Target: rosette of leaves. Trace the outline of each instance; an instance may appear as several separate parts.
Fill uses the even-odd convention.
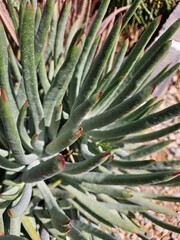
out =
[[[41,8],[37,7],[36,1],[20,1],[19,8],[14,8],[13,1],[6,1],[16,34],[17,46],[11,45],[2,23],[0,25],[0,152],[1,184],[0,203],[0,229],[1,239],[104,239],[119,239],[118,231],[122,229],[136,234],[146,240],[145,231],[135,220],[135,214],[137,210],[154,223],[172,231],[179,232],[179,228],[163,222],[147,211],[151,210],[170,215],[175,215],[174,211],[153,203],[149,199],[156,199],[168,201],[179,201],[178,197],[144,193],[137,193],[135,187],[142,185],[179,185],[179,161],[164,161],[156,163],[153,159],[141,160],[141,158],[168,145],[169,141],[148,144],[150,140],[155,140],[179,129],[180,124],[173,125],[155,132],[147,132],[151,127],[167,120],[177,117],[180,113],[180,103],[176,104],[161,111],[154,112],[162,101],[152,95],[154,88],[173,72],[179,68],[179,63],[173,66],[167,65],[151,82],[147,81],[153,70],[166,54],[171,45],[170,39],[179,27],[180,21],[175,22],[146,52],[146,46],[159,24],[160,18],[155,19],[147,28],[129,55],[125,58],[126,51],[128,47],[128,40],[125,41],[117,56],[114,56],[119,35],[133,15],[141,1],[137,0],[133,3],[124,16],[118,17],[103,46],[98,50],[98,44],[102,35],[97,34],[106,13],[110,0],[103,1],[95,18],[88,31],[84,32],[84,25],[79,25],[73,37],[71,30],[67,33],[66,28],[71,7],[71,1],[65,1],[61,14],[57,18],[57,3],[53,0],[47,0]]]

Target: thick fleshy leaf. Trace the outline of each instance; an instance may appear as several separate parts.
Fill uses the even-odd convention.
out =
[[[21,217],[14,217],[16,218],[11,218],[10,221],[10,225],[9,234],[12,235],[20,236],[21,232]]]
[[[163,221],[151,214],[147,212],[146,212],[142,214],[144,215],[143,216],[147,218],[154,223],[162,227],[163,228],[168,230],[171,231],[178,233],[180,233],[180,228],[173,225],[167,223]]]
[[[24,168],[24,166],[22,166],[14,162],[10,161],[9,161],[5,158],[0,155],[0,168],[7,170],[9,170],[13,172],[19,172],[23,170]]]
[[[133,143],[144,142],[154,140],[164,136],[171,133],[172,132],[177,131],[180,127],[180,123],[178,123],[169,127],[167,127],[161,130],[155,131],[151,133],[139,135],[134,136],[130,136],[124,139],[123,138],[123,142],[128,143]]]
[[[24,184],[19,185],[21,186],[16,186],[12,187],[9,189],[5,191],[0,194],[0,198],[6,200],[14,200],[18,198],[21,194],[23,190]]]
[[[46,63],[52,53],[54,49],[55,40],[56,36],[57,26],[57,4],[55,4],[54,10],[50,26],[50,31],[48,35],[48,42],[45,53],[44,52],[44,57]]]
[[[117,160],[115,159],[109,163],[107,163],[107,165],[120,168],[121,169],[138,168],[145,168],[145,167],[150,165],[154,163],[156,161],[154,160],[133,160],[135,161],[131,160],[132,161],[126,160]]]
[[[134,232],[138,233],[139,232],[142,230],[132,223],[131,224],[126,222],[125,220],[118,215],[112,213],[105,208],[96,200],[89,195],[89,196],[80,191],[70,185],[63,187],[75,195],[75,199],[76,199],[82,203],[82,204],[88,208],[93,212],[94,212],[106,221],[115,226],[117,226],[127,231]]]
[[[140,87],[144,81],[147,81],[147,78],[151,73],[155,66],[156,67],[159,62],[164,58],[171,46],[171,41],[165,43],[156,51],[154,53],[150,58],[135,71],[132,73],[131,71],[127,77],[123,82],[122,80],[122,84],[121,84],[118,92],[116,92],[116,96],[117,96],[110,106],[111,107],[112,107],[119,103],[128,97],[128,96],[136,91],[138,91]]]
[[[106,41],[101,49],[101,50],[94,60],[90,69],[81,87],[78,95],[73,106],[73,109],[75,109],[88,97],[94,92],[97,86],[98,81],[103,71],[104,67],[105,63],[106,64],[112,50],[119,35],[119,34],[121,27],[122,20],[122,16],[121,15],[119,20],[118,18]]]
[[[129,202],[131,202],[131,203],[139,205],[153,211],[161,213],[167,215],[171,216],[175,216],[176,214],[176,212],[172,210],[165,206],[158,204],[154,203],[148,199],[146,199],[139,197],[133,196],[130,200],[129,198]]]
[[[29,219],[32,217],[26,216],[24,215],[22,219],[22,224],[28,234],[31,239],[35,239],[40,240],[40,237],[36,230],[35,226],[33,225],[31,220]]]
[[[73,176],[66,174],[61,174],[62,177],[73,181],[81,182],[85,182],[98,184],[109,185],[129,185],[133,186],[145,184],[153,184],[165,181],[172,179],[176,177],[176,172],[174,171],[164,171],[162,172],[153,173],[135,174],[115,174],[99,173],[95,172],[80,174]]]
[[[130,53],[125,61],[120,68],[117,73],[112,80],[109,86],[109,88],[107,88],[104,94],[107,95],[109,95],[109,102],[107,102],[107,104],[106,108],[108,107],[121,92],[123,92],[124,87],[127,85],[127,82],[129,78],[127,77],[129,72],[130,77],[132,77],[131,71],[133,67],[137,62],[141,56],[143,51],[150,39],[153,33],[156,29],[158,26],[158,19],[155,19],[149,26],[145,31]],[[138,71],[140,68],[139,66],[139,68]]]
[[[0,36],[1,34],[0,43],[0,87],[4,89],[6,95],[9,102],[11,102],[11,104],[9,107],[14,116],[15,121],[16,121],[18,113],[18,110],[17,105],[14,98],[14,91],[12,85],[11,79],[9,79],[8,68],[8,46],[7,40],[3,26],[1,22],[0,23]]]
[[[58,134],[59,139],[67,130],[74,129],[79,127],[83,121],[83,120],[87,115],[88,113],[92,108],[99,100],[101,96],[101,91],[95,93],[87,99],[81,104],[73,111],[72,111],[71,115],[68,120],[61,129]]]
[[[59,153],[57,152],[63,151],[63,150],[71,145],[78,139],[82,136],[83,132],[83,128],[81,126],[78,128],[71,129],[67,131],[60,135],[47,145],[45,151],[48,155]]]
[[[123,187],[117,186],[111,186],[111,188],[108,187],[108,185],[98,184],[89,183],[85,182],[82,182],[82,185],[83,187],[88,189],[88,191],[98,193],[104,193],[115,198],[131,198],[132,196],[131,192],[127,190],[123,189],[121,188]]]
[[[44,115],[42,106],[38,90],[38,86],[36,70],[35,59],[34,50],[35,52],[34,41],[34,12],[32,7],[29,3],[26,7],[24,14],[22,29],[21,36],[21,60],[23,71],[23,75],[25,88],[27,96],[30,109],[33,117],[33,121],[36,133],[40,134],[40,132],[44,130]]]
[[[83,45],[85,36],[83,35],[81,39],[75,44],[67,56],[65,60],[65,61],[52,81],[51,87],[49,89],[46,95],[44,102],[44,108],[45,122],[46,126],[50,126],[52,116],[53,112],[55,106],[60,104],[62,101],[67,89],[71,79],[75,67],[79,57],[82,50]]]
[[[63,46],[65,30],[66,30],[66,25],[68,20],[69,12],[70,14],[71,4],[72,4],[71,1],[67,1],[64,3],[64,7],[63,9],[59,20],[58,21],[57,31],[56,34],[54,50],[55,66],[57,65],[60,56],[64,51]]]
[[[167,108],[156,113],[151,114],[143,118],[131,122],[118,127],[107,130],[100,130],[92,131],[91,134],[93,137],[100,138],[105,138],[103,139],[117,137],[143,130],[149,128],[153,126],[161,123],[179,115],[180,113],[180,103],[178,103],[176,104],[171,106]]]
[[[167,146],[172,142],[170,141],[164,141],[154,144],[150,144],[146,146],[141,147],[141,148],[136,150],[132,153],[122,158],[128,160],[132,160],[140,158],[151,154],[162,149],[163,148]]]
[[[1,236],[1,240],[13,240],[11,239],[16,240],[27,240],[27,238],[21,237],[19,237],[15,235],[4,235],[6,236]]]
[[[23,214],[27,209],[30,202],[30,201],[32,194],[32,188],[31,184],[26,184],[23,190],[22,195],[20,198],[20,199],[17,204],[16,204],[11,208],[8,210],[8,215],[12,218],[21,217]]]
[[[151,92],[152,88],[148,88],[144,90],[127,99],[127,100],[106,111],[102,113],[84,121],[83,123],[83,127],[85,132],[93,129],[102,127],[114,122],[136,108],[138,106],[144,102],[147,99]]]
[[[11,0],[7,0],[7,3],[8,7],[11,17],[11,18],[13,22],[14,27],[17,33],[17,31],[19,26],[17,17],[15,9],[13,5],[13,2]]]
[[[13,152],[14,157],[18,163],[25,165],[27,163],[26,161],[24,152],[18,132],[13,116],[9,106],[10,106],[9,100],[8,100],[5,92],[3,88],[0,88],[0,109],[1,117],[5,131],[6,136],[8,141],[9,146],[11,147],[11,151]]]
[[[69,228],[70,220],[69,218],[64,212],[58,205],[56,201],[45,182],[41,181],[42,182],[38,182],[37,185],[43,196],[46,204],[48,208],[49,212],[51,216],[52,225],[58,230],[63,233],[65,233]]]
[[[63,173],[76,174],[77,174],[88,171],[88,172],[94,169],[99,165],[107,161],[111,161],[109,160],[112,159],[111,153],[110,152],[106,152],[95,156],[87,160],[72,164],[68,164],[63,172]]]
[[[32,152],[31,140],[26,130],[25,125],[25,120],[27,112],[28,105],[28,101],[26,101],[21,108],[18,116],[17,123],[17,127],[21,141],[23,146],[28,152]]]
[[[35,38],[35,49],[36,57],[35,55],[36,66],[38,66],[42,50],[43,50],[44,45],[48,31],[50,24],[53,12],[55,1],[53,0],[47,0],[43,12],[39,25]],[[33,19],[33,16],[32,17]]]
[[[47,76],[45,62],[43,54],[42,53],[40,59],[39,63],[39,67],[38,65],[39,69],[38,74],[40,82],[45,94],[47,93],[50,87],[50,83]]]
[[[83,230],[84,231],[94,235],[95,236],[96,236],[101,239],[106,240],[114,240],[116,239],[112,236],[101,230],[96,226],[95,226],[81,222],[77,220],[76,220],[72,222],[73,225],[81,231]]]
[[[49,178],[59,173],[64,170],[65,164],[65,160],[63,156],[62,155],[58,155],[58,156],[53,157],[48,160],[40,162],[40,163],[30,169],[29,169],[25,171],[24,172],[22,176],[22,181],[27,182],[35,182],[44,180]]]
[[[126,13],[123,19],[122,27],[122,31],[124,29],[131,18],[135,12],[142,0],[135,0],[131,6]]]

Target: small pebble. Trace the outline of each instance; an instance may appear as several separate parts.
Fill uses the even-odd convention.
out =
[[[163,240],[172,240],[172,238],[171,238],[167,235],[162,238],[160,239]]]
[[[150,229],[146,234],[147,237],[151,239],[154,235],[154,233],[153,229]]]
[[[163,230],[163,228],[157,225],[154,226],[156,227],[154,227],[156,231],[158,231],[160,234]]]
[[[174,240],[178,240],[179,234],[174,232],[171,234],[172,239]]]

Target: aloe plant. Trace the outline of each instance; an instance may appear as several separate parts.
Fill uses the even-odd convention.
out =
[[[173,66],[168,66],[149,82],[148,79],[156,66],[165,56],[171,45],[170,39],[180,25],[180,20],[176,21],[147,51],[147,45],[160,22],[159,18],[155,19],[147,28],[129,55],[125,57],[129,41],[125,41],[117,56],[114,50],[120,34],[133,15],[141,1],[135,0],[124,16],[119,16],[100,50],[97,50],[100,37],[98,32],[111,0],[104,0],[88,32],[83,30],[83,25],[78,25],[76,33],[72,39],[68,39],[66,30],[71,4],[70,0],[65,1],[63,9],[59,17],[57,13],[57,2],[53,0],[47,0],[42,8],[37,7],[36,0],[28,1],[24,0],[15,6],[12,1],[6,1],[18,41],[16,46],[7,38],[2,22],[0,24],[0,167],[2,171],[0,201],[0,231],[1,239],[91,239],[120,239],[115,230],[119,228],[136,234],[143,239],[147,239],[145,235],[145,230],[135,222],[135,212],[138,211],[153,222],[171,231],[180,232],[179,228],[163,222],[147,211],[151,210],[169,215],[175,215],[174,211],[153,203],[149,199],[157,199],[167,201],[179,201],[178,197],[143,193],[136,193],[136,186],[145,185],[179,185],[179,161],[166,161],[156,162],[152,159],[141,160],[146,156],[167,146],[171,141],[161,141],[157,143],[149,143],[180,128],[180,124],[173,125],[158,131],[148,133],[144,130],[180,115],[180,103],[176,104],[160,111],[155,111],[161,102],[153,93],[154,88],[180,67],[179,63]]]

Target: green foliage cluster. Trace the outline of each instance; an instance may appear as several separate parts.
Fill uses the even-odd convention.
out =
[[[175,8],[179,1],[171,0],[143,0],[139,6],[131,21],[132,27],[147,27],[147,26],[153,19],[162,14],[163,16],[163,21],[165,21],[174,8]],[[112,0],[108,11],[111,12],[113,11],[114,7],[121,7],[129,5],[133,3],[135,1],[133,0],[126,0],[122,1],[118,0]]]

